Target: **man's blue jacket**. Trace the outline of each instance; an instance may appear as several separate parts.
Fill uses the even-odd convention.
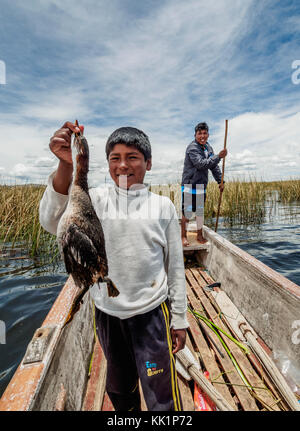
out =
[[[186,150],[182,179],[182,185],[189,184],[195,185],[198,184],[203,184],[205,189],[208,182],[208,169],[210,169],[214,178],[219,185],[221,182],[221,173],[220,169],[218,165],[221,159],[218,155],[214,155],[213,149],[208,142],[204,146],[196,141],[194,139],[188,146]]]

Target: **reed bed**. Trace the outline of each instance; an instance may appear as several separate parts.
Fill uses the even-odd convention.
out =
[[[1,252],[7,247],[13,250],[16,246],[26,251],[30,256],[34,256],[38,254],[51,254],[52,256],[57,254],[56,238],[45,231],[41,226],[39,222],[39,203],[46,186],[26,185],[18,185],[14,186],[0,185],[0,205],[1,209],[0,218],[0,248]]]
[[[278,198],[280,202],[285,203],[300,202],[300,180],[298,179],[292,179],[294,180],[279,181],[275,182],[267,183],[269,188],[278,192]]]
[[[247,182],[242,182],[238,180],[233,180],[233,181],[226,183],[221,202],[220,215],[225,223],[231,224],[236,223],[243,224],[262,223],[265,216],[265,202],[267,195],[267,190],[262,182],[251,181]],[[216,216],[220,194],[218,185],[214,182],[208,183],[207,194],[207,199],[205,205],[205,219],[212,219]]]
[[[263,223],[267,214],[266,200],[268,199],[268,203],[269,209],[276,205],[276,200],[283,203],[300,202],[300,180],[293,180],[270,182],[257,181],[254,177],[247,180],[232,179],[225,184],[225,188],[223,193],[220,211],[220,216],[223,220],[224,224],[232,225],[233,224],[247,225],[252,224],[259,224]],[[205,223],[210,226],[214,226],[214,218],[216,217],[220,193],[219,188],[216,182],[212,181],[208,184],[207,191],[207,197],[205,205]],[[152,186],[152,191],[160,194],[169,196],[177,209],[179,217],[181,217],[181,206],[180,202],[181,196],[179,184],[175,185],[170,185],[166,186]],[[274,194],[275,190],[279,193]],[[176,187],[178,189],[175,194]],[[165,190],[169,187],[169,190]]]
[[[7,247],[12,249],[21,245],[31,256],[41,255],[58,256],[58,250],[55,236],[48,233],[42,228],[39,222],[39,203],[46,186],[38,185],[18,185],[12,186],[0,185],[0,251]],[[263,222],[266,215],[266,208],[265,203],[267,198],[269,199],[275,189],[277,193],[277,199],[282,203],[300,202],[300,180],[294,180],[270,182],[257,181],[253,179],[249,181],[232,180],[225,183],[220,212],[220,216],[225,224],[258,224]],[[220,196],[218,185],[212,180],[207,187],[207,199],[205,205],[205,224],[212,225],[217,212],[219,196]],[[181,193],[179,184],[158,186],[151,186],[152,191],[169,196],[177,208],[179,216],[181,216]]]

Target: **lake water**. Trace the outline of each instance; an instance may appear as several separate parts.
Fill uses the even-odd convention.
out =
[[[42,261],[25,258],[19,250],[15,254],[9,251],[0,260],[0,396],[1,396],[23,357],[27,346],[35,331],[42,323],[64,284],[67,278],[64,267],[61,262],[44,266]],[[258,226],[225,226],[220,219],[218,233],[300,286],[300,205],[277,205],[275,209],[270,203],[265,223]],[[5,335],[3,332],[5,324]]]

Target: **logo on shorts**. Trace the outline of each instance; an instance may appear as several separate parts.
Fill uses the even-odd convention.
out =
[[[148,376],[152,376],[163,372],[163,369],[158,369],[157,371],[157,365],[156,363],[152,363],[148,361],[146,361],[147,374]]]

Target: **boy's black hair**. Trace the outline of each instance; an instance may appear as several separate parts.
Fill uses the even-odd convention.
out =
[[[127,146],[133,146],[144,155],[145,161],[146,161],[152,157],[151,152],[151,145],[148,136],[142,131],[136,128],[132,127],[121,127],[113,132],[109,137],[106,144],[106,154],[108,159],[110,153],[113,149],[115,145],[120,144],[124,144]]]
[[[195,134],[198,132],[196,131],[205,130],[208,132],[209,132],[209,128],[207,124],[208,123],[202,122],[200,123],[198,123],[195,127]]]

